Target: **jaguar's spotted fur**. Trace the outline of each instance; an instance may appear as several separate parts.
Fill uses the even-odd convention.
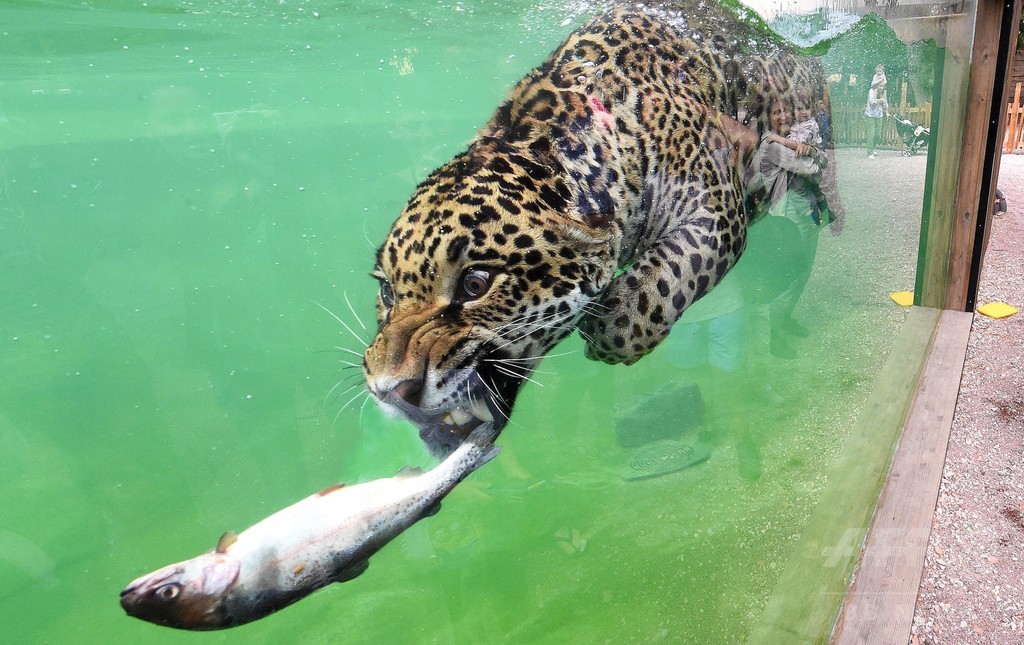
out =
[[[660,343],[683,311],[721,280],[744,250],[746,227],[742,193],[728,142],[695,105],[709,106],[728,114],[761,115],[766,97],[800,87],[821,88],[819,68],[768,44],[750,53],[747,28],[724,11],[708,6],[677,14],[620,6],[576,30],[546,61],[521,80],[467,149],[420,183],[379,250],[375,273],[382,285],[378,306],[379,332],[364,356],[368,387],[379,400],[418,423],[425,440],[440,453],[450,448],[476,423],[496,415],[499,425],[506,419],[519,386],[547,350],[578,328],[587,342],[587,357],[611,363],[634,363]]]

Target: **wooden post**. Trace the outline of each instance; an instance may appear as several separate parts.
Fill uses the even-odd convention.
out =
[[[1021,0],[979,0],[977,8],[966,119],[952,229],[944,302],[944,308],[965,311],[973,311],[998,176],[1006,115],[1006,99],[1009,89],[1009,72],[1012,67],[1021,10]]]
[[[931,136],[928,164],[925,181],[925,191],[915,289],[915,304],[940,309],[945,305],[946,282],[949,263],[950,242],[956,203],[956,194],[964,136],[967,103],[965,93],[960,89],[967,86],[969,80],[971,48],[974,26],[969,13],[949,18],[943,23],[939,41],[940,55],[936,71],[935,89],[937,96],[932,105]],[[979,0],[985,5],[996,0]]]
[[[1020,104],[1022,83],[1016,83],[1013,101],[1007,108],[1007,125],[1006,142],[1003,151],[1005,153],[1015,153],[1019,144],[1018,139],[1019,135],[1024,129],[1019,122],[1023,110]]]

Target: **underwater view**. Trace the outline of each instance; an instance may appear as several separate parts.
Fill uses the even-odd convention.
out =
[[[363,482],[438,463],[410,422],[385,413],[366,391],[361,357],[377,331],[376,253],[418,183],[465,148],[517,81],[605,5],[541,0],[438,2],[53,2],[23,0],[0,5],[0,492],[0,640],[6,643],[174,643],[188,635],[126,616],[117,595],[133,578],[212,549],[227,530],[237,532],[331,484]],[[828,537],[810,534],[849,496],[870,509],[878,487],[836,491],[835,475],[855,464],[876,487],[894,438],[857,425],[879,373],[891,354],[908,313],[889,294],[914,290],[929,147],[915,125],[930,125],[934,46],[903,45],[882,18],[845,14],[843,20],[800,23],[827,40],[797,42],[822,58],[831,89],[832,134],[821,145],[832,169],[831,206],[846,216],[835,226],[823,221],[798,254],[785,252],[795,232],[771,217],[754,226],[739,265],[682,316],[663,343],[634,365],[611,365],[586,358],[586,340],[575,333],[556,345],[525,381],[498,441],[502,453],[446,496],[438,512],[415,524],[371,558],[368,571],[251,624],[204,636],[208,642],[388,643],[765,642],[765,623],[826,595],[815,641],[825,639],[868,520],[827,526]],[[870,157],[862,115],[875,64],[887,65],[889,109],[912,122],[907,132],[887,118]],[[782,331],[764,327],[766,301],[742,297],[751,286],[775,294],[797,284]],[[837,580],[831,591],[792,595],[790,581]],[[880,43],[866,60],[842,33]],[[757,31],[785,28],[740,8]],[[851,454],[853,439],[875,452]]]

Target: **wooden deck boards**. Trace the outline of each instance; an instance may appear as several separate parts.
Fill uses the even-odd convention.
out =
[[[928,359],[866,541],[855,583],[851,586],[832,641],[838,645],[858,643],[906,643],[909,639],[915,605],[939,489],[945,456],[973,317],[971,313],[944,311],[941,315]]]
[[[935,309],[915,307],[911,310],[868,399],[851,432],[844,452],[836,463],[827,485],[751,635],[750,642],[775,645],[781,643],[820,643],[827,639],[839,605],[848,588],[848,580],[870,520],[893,453],[893,448],[905,421],[941,312]]]

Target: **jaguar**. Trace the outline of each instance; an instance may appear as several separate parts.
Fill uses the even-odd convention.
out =
[[[578,28],[538,66],[519,81],[464,150],[420,182],[377,251],[373,276],[380,282],[377,303],[378,332],[364,354],[363,369],[368,389],[385,410],[414,422],[427,446],[439,456],[451,452],[480,422],[492,421],[500,428],[507,420],[520,388],[547,352],[576,330],[584,338],[588,359],[631,365],[655,349],[687,307],[713,289],[743,253],[748,223],[739,164],[732,146],[707,115],[717,111],[756,124],[764,121],[767,101],[803,88],[823,88],[820,66],[713,3],[682,2],[669,7],[615,6]]]

